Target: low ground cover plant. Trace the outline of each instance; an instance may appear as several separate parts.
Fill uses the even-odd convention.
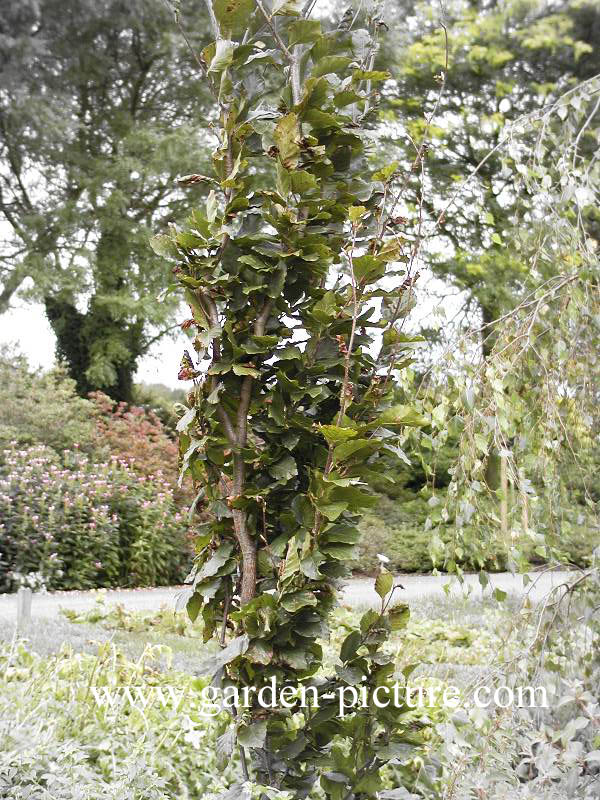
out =
[[[472,687],[480,680],[496,686],[512,680],[547,685],[551,702],[549,709],[490,708],[423,708],[414,717],[414,731],[426,724],[428,732],[421,743],[405,744],[383,772],[380,797],[386,800],[468,800],[479,796],[489,800],[564,800],[567,796],[595,800],[600,770],[600,711],[593,690],[598,673],[597,625],[590,614],[598,600],[589,577],[583,600],[576,595],[559,607],[563,620],[557,626],[552,598],[546,612],[517,603],[504,607],[491,601],[439,598],[420,603],[404,632],[391,635],[390,644],[397,676],[418,655],[424,659],[410,678],[411,684],[442,689],[447,686]],[[100,646],[95,654],[75,653],[68,643],[56,641],[54,654],[36,655],[36,631],[29,631],[31,641],[6,639],[0,646],[0,795],[8,800],[80,800],[213,800],[230,791],[240,792],[241,765],[236,749],[224,760],[228,714],[211,718],[198,714],[197,696],[207,684],[207,678],[171,666],[168,647],[149,645],[140,658],[127,657],[110,642]],[[132,639],[143,633],[199,638],[203,626],[170,609],[144,613],[116,609],[101,601],[93,611],[69,616],[80,622],[95,622]],[[336,666],[341,643],[363,612],[341,607],[334,612],[330,639],[323,641],[325,667]],[[115,687],[140,689],[151,699],[144,704],[141,694],[133,692],[133,702],[107,704],[102,689]],[[197,648],[198,664],[203,662],[204,646]],[[321,800],[316,786],[309,800]],[[166,691],[164,703],[156,689]]]

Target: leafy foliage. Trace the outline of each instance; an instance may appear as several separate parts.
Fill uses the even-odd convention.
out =
[[[453,355],[461,366],[452,380],[455,392],[435,408],[433,441],[444,440],[450,425],[462,430],[460,454],[448,492],[449,504],[439,506],[431,515],[432,523],[444,522],[454,512],[458,530],[454,548],[462,551],[467,525],[480,529],[504,527],[511,566],[523,563],[522,536],[533,542],[535,551],[543,557],[564,557],[566,538],[576,526],[593,532],[598,530],[598,496],[591,478],[598,460],[597,429],[598,271],[596,221],[598,163],[587,145],[598,129],[597,77],[571,90],[537,116],[515,126],[508,138],[513,153],[521,158],[522,190],[530,193],[533,209],[530,227],[520,235],[524,253],[529,252],[538,286],[496,326],[493,347],[485,363],[472,357],[467,340]],[[491,486],[488,467],[495,452],[504,460],[504,481]],[[546,281],[543,276],[544,263],[561,266],[561,273]],[[537,134],[537,145],[532,152],[526,143],[533,129]],[[509,486],[519,501],[509,505]],[[434,538],[434,548],[444,551],[442,543]],[[478,541],[484,552],[485,539]]]
[[[218,727],[200,715],[197,700],[199,691],[206,685],[206,680],[175,671],[161,672],[158,665],[165,655],[164,646],[148,647],[138,661],[131,661],[110,644],[102,645],[94,655],[73,653],[69,646],[44,659],[30,651],[22,641],[14,647],[0,647],[0,707],[3,720],[12,722],[1,730],[0,793],[8,800],[42,799],[50,794],[67,800],[154,800],[182,796],[200,799],[216,788],[225,786],[233,780],[234,764],[218,766],[215,744]],[[117,685],[130,691],[165,692],[167,702],[114,707],[96,700],[90,686],[102,697],[102,692]],[[36,719],[33,731],[27,720]]]
[[[418,739],[410,729],[406,707],[379,708],[370,700],[367,709],[339,719],[329,694],[338,687],[361,687],[370,698],[376,686],[390,682],[394,665],[381,649],[392,631],[406,625],[407,609],[389,606],[394,586],[383,586],[381,612],[367,612],[341,645],[336,674],[317,680],[323,654],[317,639],[325,635],[338,584],[355,552],[360,514],[375,503],[368,487],[378,468],[397,455],[398,434],[426,422],[409,404],[399,405],[371,350],[378,330],[387,329],[383,352],[394,359],[413,342],[394,327],[398,312],[379,322],[374,314],[382,296],[397,306],[412,284],[401,265],[408,260],[403,241],[388,225],[387,197],[391,172],[375,175],[370,167],[368,121],[375,97],[373,87],[388,76],[372,69],[380,27],[375,10],[366,16],[365,27],[350,31],[331,30],[285,5],[250,15],[245,3],[213,7],[215,40],[201,54],[219,113],[212,179],[205,208],[194,208],[184,228],[174,226],[151,241],[156,252],[172,261],[194,319],[196,364],[186,353],[179,375],[195,382],[179,425],[183,470],[203,485],[198,498],[211,518],[200,538],[188,605],[192,619],[201,614],[206,638],[218,636],[223,647],[213,666],[220,684],[261,688],[274,679],[279,687],[308,684],[317,691],[319,709],[279,708],[267,713],[259,705],[238,714],[232,726],[243,748],[251,748],[257,782],[304,797],[318,780],[325,795],[335,800],[373,797],[381,784],[380,769],[396,746]],[[397,288],[382,289],[376,283],[385,275]],[[348,752],[343,740],[355,742]]]
[[[0,424],[0,443],[5,446],[12,441],[24,446],[34,444],[46,445],[58,451],[72,447],[74,443],[86,451],[93,447],[94,434],[93,409],[89,401],[77,396],[74,382],[60,365],[46,372],[31,369],[24,357],[4,347],[0,352],[0,402],[2,409],[2,420]]]
[[[50,589],[81,589],[105,586],[130,586],[179,583],[187,573],[189,553],[186,543],[187,525],[175,508],[169,482],[157,476],[138,476],[126,462],[114,459],[107,463],[94,463],[86,456],[66,451],[61,457],[48,448],[37,446],[24,449],[11,448],[2,453],[0,472],[0,590],[9,591],[32,582]]]
[[[561,271],[557,260],[546,259],[531,270],[531,261],[519,238],[532,221],[532,197],[522,186],[523,169],[522,154],[507,146],[511,124],[542,114],[544,107],[557,101],[564,92],[600,73],[597,42],[600,19],[596,3],[563,1],[549,5],[535,0],[497,4],[456,2],[445,3],[442,20],[447,30],[447,42],[436,12],[428,3],[409,6],[417,21],[410,32],[392,29],[381,61],[392,73],[398,84],[382,97],[387,119],[396,123],[386,135],[387,153],[403,165],[414,160],[413,142],[425,141],[426,149],[421,165],[429,184],[425,193],[418,175],[407,181],[404,199],[409,209],[421,208],[421,225],[436,232],[427,248],[428,264],[434,273],[465,292],[465,311],[489,323],[512,309],[541,276],[547,279]],[[485,355],[493,347],[494,328],[486,328],[480,340]],[[532,153],[536,145],[536,135],[530,127],[523,135],[523,145]],[[596,148],[590,129],[581,142],[582,151]],[[443,339],[454,326],[443,320],[439,326]],[[423,122],[422,105],[428,117],[436,111],[428,126]],[[409,13],[402,0],[397,1],[399,11]],[[408,220],[407,235],[416,235]]]
[[[173,28],[168,10],[160,0],[139,0],[125,4],[111,0],[47,1],[20,5],[20,13],[10,13],[18,44],[6,48],[1,95],[0,155],[3,179],[0,214],[8,233],[0,250],[0,310],[4,311],[16,290],[43,303],[57,340],[58,355],[65,360],[82,396],[99,387],[118,400],[131,401],[136,361],[169,326],[176,306],[171,297],[155,299],[167,286],[162,260],[146,247],[149,232],[160,220],[177,218],[181,210],[181,192],[173,181],[180,169],[190,171],[203,162],[203,145],[195,130],[206,124],[200,88],[191,78],[193,60]],[[202,14],[202,3],[188,4],[195,19]]]

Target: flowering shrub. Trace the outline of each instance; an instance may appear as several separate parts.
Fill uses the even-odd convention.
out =
[[[185,518],[176,509],[169,480],[160,474],[144,475],[136,473],[127,461],[114,457],[103,463],[94,463],[87,456],[76,451],[66,451],[61,455],[43,445],[20,449],[13,445],[2,453],[0,471],[0,591],[8,591],[30,583],[29,576],[36,573],[36,584],[43,582],[48,589],[81,589],[98,587],[156,585],[180,582],[186,574],[188,552]]]
[[[132,406],[122,402],[115,404],[111,398],[101,392],[93,392],[89,396],[97,414],[97,448],[107,447],[111,454],[128,463],[135,471],[149,477],[163,470],[172,483],[176,483],[178,472],[178,448],[176,443],[167,433],[161,421],[156,414],[142,407]]]
[[[115,404],[113,400],[101,392],[94,392],[89,395],[97,416],[96,425],[96,450],[114,456],[128,464],[133,471],[151,479],[155,475],[164,476],[173,492],[177,504],[188,509],[195,494],[187,483],[181,488],[178,487],[179,468],[177,443],[169,434],[161,419],[151,410],[140,406],[131,406],[123,402]]]

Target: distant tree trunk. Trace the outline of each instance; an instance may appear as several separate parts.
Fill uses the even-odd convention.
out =
[[[63,295],[45,297],[46,314],[57,340],[57,356],[66,362],[70,375],[76,382],[77,392],[85,398],[89,392],[100,389],[116,401],[132,402],[134,379],[138,359],[143,352],[143,323],[139,321],[129,324],[111,318],[107,311],[92,300],[87,314],[79,312],[72,301]],[[110,367],[115,377],[109,382],[90,379],[88,371],[98,351],[106,351],[106,346],[109,341],[118,346],[127,356],[112,361]]]
[[[85,396],[92,391],[100,389],[116,401],[131,402],[137,361],[144,351],[144,321],[137,319],[131,320],[115,298],[120,298],[125,288],[124,277],[131,257],[127,237],[128,220],[117,215],[103,221],[100,238],[96,249],[95,290],[85,313],[78,310],[70,293],[65,292],[45,298],[46,313],[57,339],[57,355],[67,362],[70,374],[76,382],[78,394]]]
[[[485,327],[482,336],[481,346],[483,358],[487,360],[492,352],[496,338],[496,334],[492,323],[497,319],[500,314],[497,308],[490,304],[483,304],[480,300],[480,305],[482,316],[482,322]]]
[[[86,372],[89,362],[88,348],[83,332],[83,324],[86,317],[78,311],[74,304],[62,295],[45,297],[45,309],[48,320],[56,337],[56,353],[58,358],[66,362],[70,375],[76,382],[77,392],[84,397],[94,388],[88,383]]]

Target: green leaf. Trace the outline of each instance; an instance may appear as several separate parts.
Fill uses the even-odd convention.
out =
[[[410,610],[408,605],[401,603],[390,609],[388,613],[388,617],[393,631],[398,631],[403,629],[408,623],[410,616]]]
[[[186,232],[181,232],[177,233],[176,240],[177,244],[186,249],[192,249],[203,246],[204,242],[201,238],[193,234]]]
[[[254,639],[247,653],[247,658],[253,663],[257,663],[267,665],[273,660],[273,649],[265,641],[258,639]]]
[[[399,163],[398,161],[392,161],[392,162],[378,171],[373,174],[373,180],[378,181],[386,182],[393,176],[396,171],[398,167]]]
[[[319,430],[323,435],[329,444],[337,445],[338,444],[349,440],[357,436],[357,432],[349,428],[345,428],[334,425],[320,425]]]
[[[216,218],[217,208],[216,194],[215,194],[214,190],[211,190],[206,200],[207,218],[210,223],[214,222]]]
[[[284,609],[291,613],[295,612],[304,607],[317,605],[317,598],[312,592],[306,591],[298,591],[281,597],[281,604]]]
[[[274,0],[271,12],[274,15],[285,15],[300,16],[301,12],[301,8],[297,0]]]
[[[306,650],[299,648],[289,648],[280,650],[280,657],[281,661],[296,670],[305,670],[308,666],[307,656],[308,654]]]
[[[251,341],[245,342],[242,346],[245,352],[249,354],[255,354],[269,352],[276,346],[279,340],[278,336],[253,336]]]
[[[383,600],[393,588],[393,575],[389,571],[382,567],[375,581],[375,591]]]
[[[311,78],[320,77],[332,73],[337,73],[345,70],[352,61],[351,58],[344,56],[337,56],[326,56],[318,60],[314,66],[311,73]]]
[[[379,445],[376,441],[360,438],[341,443],[335,448],[333,456],[334,463],[338,463],[346,460],[355,453],[364,449],[370,449],[368,450],[378,449]]]
[[[195,583],[198,583],[209,577],[213,577],[227,561],[233,549],[233,545],[229,543],[218,546],[212,555],[202,566],[195,579]]]
[[[384,275],[386,270],[386,261],[371,255],[363,255],[352,258],[352,265],[355,278],[358,282],[365,283],[376,281]]]
[[[215,579],[200,583],[195,586],[195,591],[203,598],[205,602],[213,598],[220,587],[221,583],[221,578],[215,578]]]
[[[279,119],[274,132],[274,139],[279,151],[279,157],[283,166],[288,170],[293,169],[298,165],[300,149],[298,141],[299,137],[299,121],[297,115],[292,112]]]
[[[197,411],[198,410],[194,407],[186,410],[185,414],[178,421],[175,429],[179,432],[185,431],[189,427],[196,417]]]
[[[273,265],[260,259],[252,254],[247,254],[239,257],[238,262],[250,266],[259,271],[270,271],[273,269]]]
[[[233,364],[232,367],[234,374],[241,376],[250,376],[256,378],[260,377],[260,372],[254,368],[244,365],[237,364]]]
[[[202,607],[204,601],[202,595],[195,592],[188,600],[186,605],[186,609],[188,616],[192,622],[195,622]]]
[[[323,111],[317,108],[310,108],[305,112],[303,119],[310,125],[312,129],[335,128],[340,128],[342,124],[343,120],[332,114]]]
[[[359,684],[361,682],[363,675],[363,670],[354,665],[352,666],[340,667],[339,664],[336,668],[336,673],[343,681],[349,685]]]
[[[215,53],[208,67],[208,72],[220,72],[227,68],[232,63],[234,50],[236,46],[236,42],[225,39],[220,39],[216,41]]]
[[[280,579],[282,583],[291,578],[300,571],[300,560],[295,538],[293,536],[289,542],[282,572],[281,573]]]
[[[291,455],[287,454],[279,461],[269,467],[270,474],[279,481],[286,482],[298,474],[296,461]]]
[[[360,540],[360,532],[358,528],[344,523],[339,523],[326,529],[323,535],[326,539],[328,543],[337,542],[335,543],[355,544]]]
[[[323,577],[319,570],[319,566],[325,559],[321,553],[315,552],[301,560],[301,571],[303,575],[314,580],[319,580]]]
[[[365,795],[371,797],[379,796],[377,795],[382,786],[382,778],[379,772],[373,772],[365,775],[354,785],[353,790],[356,793],[355,796]]]
[[[179,254],[177,249],[170,236],[166,234],[157,234],[159,235],[152,236],[149,241],[151,247],[157,255],[167,258],[174,259],[179,258]]]
[[[350,545],[335,543],[322,545],[321,548],[322,552],[334,559],[340,561],[348,561],[357,558],[357,548]]]
[[[335,107],[342,108],[348,105],[356,102],[363,99],[361,96],[354,91],[350,90],[345,90],[340,92],[335,95],[333,100]]]
[[[331,494],[331,501],[343,501],[347,503],[351,511],[357,511],[359,508],[372,507],[376,504],[377,498],[372,494],[366,492],[356,486],[337,486]]]
[[[367,80],[373,82],[385,81],[391,77],[389,72],[385,71],[372,71],[374,70],[366,71],[358,69],[353,71],[352,77],[355,82],[362,80]]]
[[[300,20],[291,23],[288,29],[288,42],[289,46],[297,44],[303,44],[315,42],[321,36],[321,22],[317,20]]]
[[[248,27],[253,15],[256,10],[254,0],[212,0],[213,10],[223,33],[237,35],[243,33]]]
[[[352,659],[356,654],[361,642],[361,636],[360,631],[354,630],[346,637],[342,644],[340,651],[340,658],[342,662],[346,662]]]
[[[237,739],[239,744],[244,747],[263,748],[265,743],[267,732],[267,724],[266,720],[261,720],[248,725],[242,725],[238,728]]]
[[[318,185],[316,177],[311,173],[301,170],[292,173],[291,178],[291,187],[293,192],[299,194],[303,194],[313,189],[317,189]]]
[[[202,665],[207,674],[214,674],[220,669],[228,664],[247,651],[249,644],[249,638],[247,634],[232,639],[227,647],[220,651]]]
[[[330,521],[335,521],[348,507],[348,503],[344,501],[338,501],[340,502],[325,503],[317,502],[317,506],[320,512]]]
[[[363,615],[360,620],[360,630],[363,635],[381,619],[380,615],[376,611],[372,609],[368,609]]]
[[[314,305],[312,310],[313,316],[321,322],[326,323],[336,315],[338,310],[338,305],[336,296],[333,291],[327,291],[323,297]]]
[[[407,405],[397,405],[386,410],[377,418],[376,422],[377,426],[385,426],[402,425],[414,427],[424,427],[430,425],[430,421],[412,407]]]
[[[289,345],[280,350],[276,351],[276,355],[279,360],[287,360],[302,359],[302,353],[298,347],[293,345]]]
[[[216,739],[215,746],[215,751],[217,758],[217,765],[222,769],[232,755],[235,744],[235,728],[231,724],[223,734]]]
[[[348,216],[351,222],[355,223],[362,217],[366,214],[367,210],[366,207],[362,206],[350,206],[348,210]]]

